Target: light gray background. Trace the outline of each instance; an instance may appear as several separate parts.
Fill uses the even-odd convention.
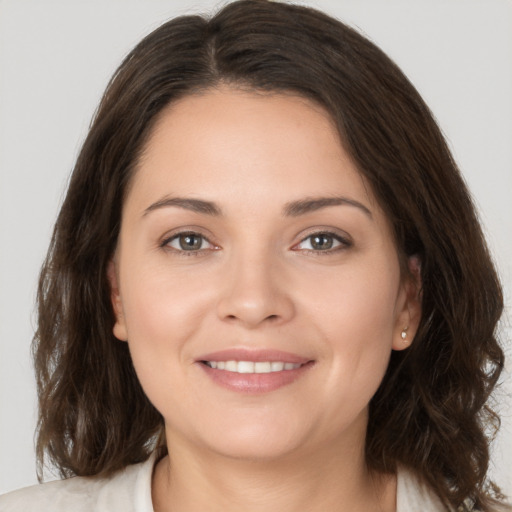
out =
[[[37,276],[69,174],[92,115],[108,79],[125,54],[140,38],[169,18],[179,14],[212,10],[218,1],[156,0],[0,0],[0,493],[36,482],[33,439],[35,420],[35,392],[29,350],[34,321],[33,304]],[[503,339],[511,339],[512,247],[512,2],[505,0],[318,0],[308,2],[360,28],[398,63],[420,91],[438,119],[477,201],[486,232],[505,285],[508,314],[502,329]],[[498,398],[503,416],[503,427],[494,451],[492,473],[508,494],[512,494],[512,366],[509,359]],[[507,351],[512,360],[509,341]]]

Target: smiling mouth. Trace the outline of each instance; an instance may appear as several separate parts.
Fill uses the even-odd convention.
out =
[[[303,366],[301,363],[295,363],[275,361],[242,361],[229,360],[225,361],[201,361],[202,363],[211,368],[235,373],[246,374],[262,374],[286,371],[295,370]]]
[[[315,361],[291,354],[277,353],[279,351],[263,351],[248,353],[250,351],[238,350],[231,351],[227,350],[222,358],[219,353],[204,356],[197,361],[209,378],[216,384],[233,392],[255,395],[270,392],[289,385],[301,378],[314,365]]]

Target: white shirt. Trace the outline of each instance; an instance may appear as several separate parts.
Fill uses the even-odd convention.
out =
[[[155,457],[153,456],[143,463],[129,466],[120,472],[109,478],[85,477],[76,477],[64,480],[50,482],[25,488],[0,496],[0,512],[153,512],[151,493],[151,483]],[[402,470],[397,475],[397,512],[446,512],[439,499],[424,486],[409,472]]]

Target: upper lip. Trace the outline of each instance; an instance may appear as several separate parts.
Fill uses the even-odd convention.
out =
[[[229,360],[242,361],[265,362],[267,361],[274,362],[279,362],[299,364],[305,364],[312,360],[311,359],[287,352],[273,349],[259,349],[237,348],[231,348],[206,354],[196,359],[199,361],[231,361]]]

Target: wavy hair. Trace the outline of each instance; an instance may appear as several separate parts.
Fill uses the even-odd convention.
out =
[[[370,470],[393,473],[399,465],[411,469],[437,493],[447,506],[458,507],[468,496],[484,511],[490,510],[494,501],[485,486],[489,457],[489,440],[499,420],[487,404],[505,362],[495,332],[503,307],[500,285],[477,218],[473,202],[433,116],[411,83],[383,52],[352,28],[314,9],[267,0],[244,0],[230,3],[212,17],[184,16],[169,21],[144,38],[129,54],[113,76],[96,113],[74,168],[41,274],[38,291],[38,326],[33,343],[39,402],[37,449],[39,478],[45,463],[51,461],[65,478],[74,475],[107,476],[125,466],[144,461],[161,441],[164,420],[142,391],[133,367],[127,344],[117,341],[112,334],[114,318],[106,269],[117,244],[123,200],[147,138],[162,108],[179,98],[225,84],[250,90],[299,94],[325,107],[338,128],[341,142],[366,179],[393,226],[398,252],[403,262],[410,254],[421,258],[422,318],[414,343],[407,351],[393,352],[386,375],[370,405],[365,457]]]

